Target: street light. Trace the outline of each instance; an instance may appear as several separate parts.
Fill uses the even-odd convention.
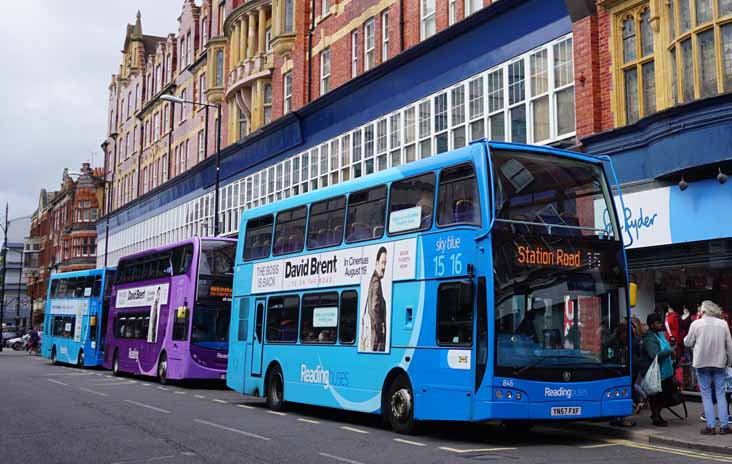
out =
[[[164,94],[159,97],[160,100],[178,104],[189,104],[202,106],[206,108],[205,117],[205,147],[208,147],[208,108],[216,108],[217,113],[216,159],[215,189],[214,208],[214,236],[218,236],[220,231],[219,214],[219,194],[220,172],[221,131],[221,105],[190,101],[188,101],[174,95],[168,94]]]
[[[109,233],[109,218],[111,211],[111,200],[112,196],[111,191],[113,188],[113,180],[111,181],[101,177],[89,174],[86,174],[94,180],[102,182],[110,186],[110,193],[108,196],[104,188],[105,201],[102,203],[106,203],[105,226],[105,238],[104,261],[103,270],[107,268]],[[70,176],[81,177],[84,173],[72,171],[67,173]]]
[[[2,285],[0,291],[0,352],[2,352],[2,346],[4,342],[2,338],[4,319],[5,297],[5,285],[7,265],[7,252],[8,230],[8,210],[9,206],[6,202],[4,225],[0,223],[0,228],[3,232],[4,236],[2,248],[2,259],[3,263],[2,278]]]

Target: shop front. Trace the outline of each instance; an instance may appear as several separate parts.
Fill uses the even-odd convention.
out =
[[[721,306],[729,322],[732,311],[732,208],[732,183],[721,184],[715,178],[689,183],[684,191],[675,184],[662,186],[655,182],[650,189],[625,192],[622,203],[616,196],[617,211],[622,211],[621,224],[631,274],[638,286],[637,304],[632,311],[642,322],[654,311],[667,313],[669,306],[677,313],[679,322],[678,336],[682,339],[702,300],[710,300]],[[690,357],[680,348],[678,364],[684,371],[684,388],[689,391],[696,388],[689,364]],[[606,219],[598,217],[595,223],[601,227],[605,227]]]

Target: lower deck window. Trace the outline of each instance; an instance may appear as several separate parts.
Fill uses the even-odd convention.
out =
[[[297,296],[287,296],[285,297],[270,297],[268,304],[267,315],[266,338],[266,342],[289,342],[293,343],[297,341],[298,333],[298,321],[299,299]]]
[[[76,316],[54,316],[52,326],[52,333],[54,337],[72,338],[75,336],[76,320]]]
[[[150,316],[148,312],[143,313],[132,313],[120,314],[115,317],[114,333],[116,338],[125,339],[147,339],[148,335]]]
[[[338,318],[338,295],[335,291],[328,293],[303,295],[302,306],[301,331],[301,341],[304,343],[335,343]]]
[[[462,282],[449,282],[440,284],[438,290],[437,313],[437,340],[440,345],[472,346],[473,334],[473,309],[472,298],[466,298],[465,292],[470,291],[470,287]]]

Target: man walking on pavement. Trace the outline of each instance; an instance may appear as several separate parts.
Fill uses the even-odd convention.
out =
[[[701,318],[691,324],[688,335],[684,339],[684,344],[688,347],[693,349],[693,365],[697,374],[707,425],[700,432],[704,435],[715,435],[715,413],[712,398],[712,382],[716,394],[718,415],[720,423],[720,435],[732,434],[732,427],[728,425],[727,402],[724,389],[725,373],[725,367],[732,365],[732,339],[727,323],[721,318],[722,312],[720,307],[711,301],[707,300],[702,302],[700,309]]]

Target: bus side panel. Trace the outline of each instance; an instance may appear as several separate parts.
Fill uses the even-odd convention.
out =
[[[232,304],[231,316],[229,330],[229,352],[226,381],[228,387],[237,392],[244,393],[245,374],[246,376],[245,368],[248,359],[247,338],[249,329],[248,325],[240,327],[240,315],[247,314],[250,299],[246,297],[238,297],[233,299]]]

